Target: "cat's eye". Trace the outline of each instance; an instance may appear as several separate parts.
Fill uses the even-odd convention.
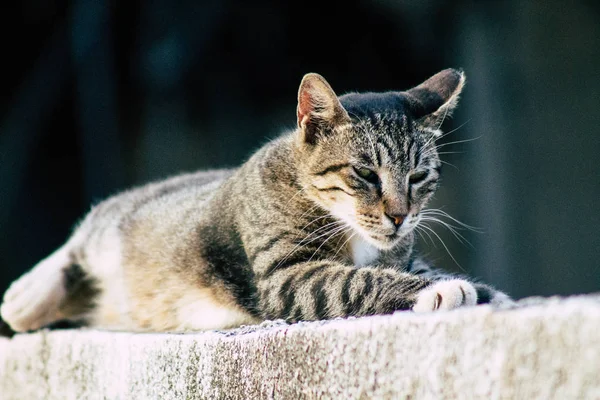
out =
[[[368,182],[375,184],[379,183],[379,178],[377,174],[373,171],[367,168],[359,168],[355,167],[354,169],[357,175],[359,176]]]
[[[409,176],[409,183],[412,184],[416,184],[423,181],[426,177],[427,177],[428,173],[427,171],[417,171]]]

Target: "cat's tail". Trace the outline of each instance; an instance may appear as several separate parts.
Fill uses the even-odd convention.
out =
[[[0,310],[1,317],[14,331],[21,332],[38,329],[51,323],[63,318],[60,312],[61,306],[67,298],[67,283],[65,277],[73,263],[70,253],[69,248],[65,245],[37,264],[33,269],[22,276],[11,285],[4,295],[3,301]]]

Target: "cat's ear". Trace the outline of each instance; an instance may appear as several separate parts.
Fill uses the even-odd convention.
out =
[[[465,84],[465,75],[462,70],[446,69],[436,74],[416,87],[405,92],[403,94],[407,100],[409,109],[419,127],[424,130],[433,133],[436,137],[441,134],[440,127],[445,118],[450,116],[458,103],[459,96]]]
[[[325,79],[321,75],[314,73],[310,73],[305,75],[300,85],[298,95],[297,118],[298,127],[301,135],[300,139],[305,143],[314,144],[322,137],[331,132],[335,126],[349,121],[350,119],[346,111],[341,104],[337,96]]]

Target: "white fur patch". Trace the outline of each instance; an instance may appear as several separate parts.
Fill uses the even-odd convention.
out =
[[[350,242],[350,247],[353,260],[356,266],[366,266],[372,264],[379,256],[380,250],[371,244],[367,242],[361,237],[358,235],[354,235]]]
[[[178,301],[177,308],[177,315],[179,322],[178,331],[201,330],[224,329],[257,323],[259,321],[236,305],[228,305],[220,303],[212,297],[210,290],[198,290],[193,293],[188,294],[184,296]]]
[[[96,309],[93,313],[94,322],[107,329],[130,326],[131,322],[129,318],[130,302],[122,264],[122,242],[117,224],[114,224],[103,233],[102,237],[92,246],[87,246],[87,262],[90,274],[97,278],[101,290]]]
[[[5,294],[0,311],[3,319],[16,331],[20,332],[37,329],[56,320],[59,307],[66,294],[63,279],[63,269],[70,264],[67,250],[63,247],[39,263],[29,272],[25,274],[12,284]]]
[[[449,280],[437,282],[421,291],[418,295],[417,301],[413,307],[413,311],[418,312],[428,312],[438,310],[449,310],[463,306],[471,306],[477,304],[477,294],[475,288],[470,282],[460,279]]]

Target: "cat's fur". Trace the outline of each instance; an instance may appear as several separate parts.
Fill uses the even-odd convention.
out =
[[[308,320],[391,313],[397,310],[431,311],[485,302],[499,303],[511,300],[504,294],[484,285],[478,285],[433,270],[412,254],[415,227],[419,222],[419,214],[437,187],[441,163],[434,143],[443,119],[453,111],[464,83],[464,73],[450,69],[441,72],[415,88],[405,92],[349,94],[338,98],[325,80],[317,74],[306,74],[300,86],[297,112],[299,128],[267,144],[237,170],[198,172],[147,185],[112,197],[93,208],[66,244],[14,283],[6,293],[0,312],[15,331],[36,329],[62,319],[78,320],[92,326],[114,329],[168,331],[227,328],[267,319]]]

